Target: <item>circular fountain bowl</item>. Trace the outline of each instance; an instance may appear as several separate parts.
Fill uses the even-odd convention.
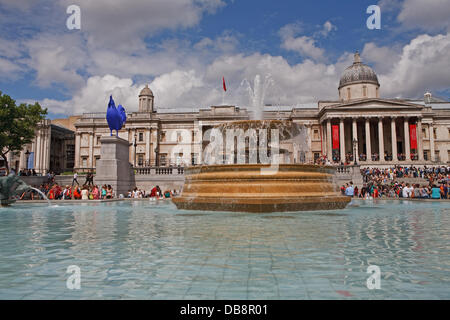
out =
[[[333,167],[296,164],[280,164],[277,169],[271,170],[270,165],[260,164],[234,164],[230,165],[217,165],[190,167],[185,170],[185,183],[181,196],[172,200],[178,209],[193,210],[251,212],[261,213],[268,212],[301,211],[343,209],[350,202],[350,198],[340,194],[338,188],[332,182],[334,171]]]

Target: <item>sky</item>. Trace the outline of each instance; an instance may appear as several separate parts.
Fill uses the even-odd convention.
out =
[[[359,50],[363,62],[372,67],[377,74],[381,85],[380,93],[383,98],[422,98],[426,91],[450,100],[450,0],[278,0],[94,0],[0,0],[0,90],[20,102],[39,103],[48,109],[50,119],[89,112],[105,112],[110,95],[130,112],[138,110],[138,93],[147,83],[154,92],[156,109],[203,108],[224,103],[245,106],[249,100],[245,79],[252,86],[256,75],[273,80],[266,93],[265,104],[292,106],[324,100],[337,100],[340,74],[352,63],[354,52]],[[370,5],[378,5],[381,10],[381,29],[368,29],[366,21],[372,15],[366,11]],[[80,29],[67,29],[67,9],[71,4],[80,7]],[[226,80],[227,92],[223,98],[222,77]]]

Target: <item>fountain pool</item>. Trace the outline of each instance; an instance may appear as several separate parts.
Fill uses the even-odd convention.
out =
[[[450,299],[450,206],[447,202],[379,201],[368,202],[355,200],[344,210],[294,213],[252,213],[179,211],[170,201],[127,201],[93,204],[61,205],[57,207],[23,204],[0,209],[0,299]],[[366,285],[368,265],[378,265],[381,271],[381,290],[369,290]],[[65,284],[69,276],[66,272],[70,265],[79,266],[81,271],[81,290],[68,290]]]

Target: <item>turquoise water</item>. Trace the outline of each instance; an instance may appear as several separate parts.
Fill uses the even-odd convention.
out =
[[[353,202],[347,209],[340,211],[260,214],[178,211],[171,202],[125,201],[112,203],[50,207],[38,205],[19,205],[6,209],[0,209],[0,299],[385,299],[450,299],[450,204],[438,202],[395,201]],[[368,265],[378,265],[381,272],[381,289],[369,290],[366,285]],[[65,282],[70,275],[66,272],[69,265],[78,265],[81,272],[81,290],[69,290]]]

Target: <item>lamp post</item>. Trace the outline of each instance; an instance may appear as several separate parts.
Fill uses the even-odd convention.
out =
[[[155,154],[155,166],[158,167],[159,165],[159,158],[158,153],[158,149],[157,146],[154,150]]]
[[[355,137],[353,140],[353,147],[354,161],[354,165],[357,165],[357,154],[356,149],[358,142]]]
[[[136,156],[137,140],[137,135],[135,131],[134,138],[134,167],[136,167]]]
[[[30,169],[29,168],[28,164],[29,158],[30,153],[28,149],[27,150],[25,153],[26,157],[26,169]]]

